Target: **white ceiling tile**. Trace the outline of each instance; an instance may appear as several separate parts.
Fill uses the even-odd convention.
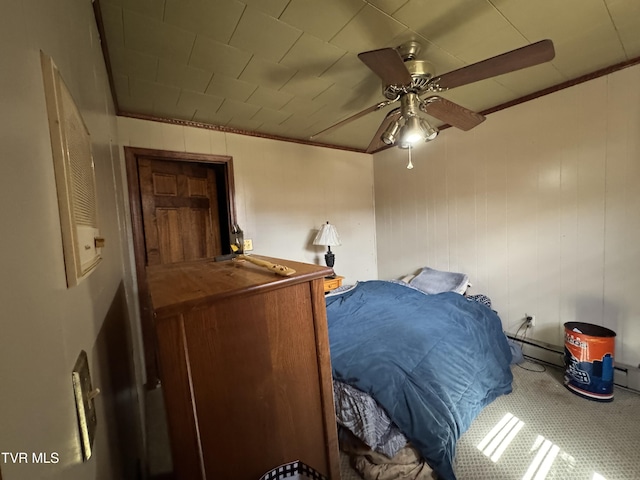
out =
[[[189,65],[209,71],[209,70],[236,78],[245,68],[251,57],[250,53],[242,51],[234,47],[200,36],[195,39],[195,44],[189,60]]]
[[[343,86],[352,87],[376,75],[354,54],[347,54],[341,58],[322,74],[320,78],[325,79]]]
[[[228,115],[232,118],[244,118],[249,119],[253,117],[258,111],[261,107],[254,105],[236,101],[228,99],[226,99],[218,110],[217,114],[218,113],[223,116]]]
[[[297,71],[288,67],[261,59],[253,56],[239,78],[242,80],[252,83],[260,84],[274,90],[279,90]]]
[[[354,86],[354,90],[358,93],[357,97],[352,104],[354,109],[360,110],[387,99],[383,96],[382,83],[376,76],[371,76],[371,77],[360,83]]]
[[[166,0],[166,7],[164,21],[168,23],[197,33],[225,43],[229,41],[245,8],[244,3],[234,0]]]
[[[293,98],[293,95],[289,93],[281,91],[277,91],[264,87],[258,87],[246,101],[248,103],[271,109],[277,110],[279,109]]]
[[[118,95],[118,104],[120,111],[119,113],[133,113],[145,115],[153,115],[153,100],[149,98],[137,97],[129,95]]]
[[[357,53],[395,45],[389,45],[389,42],[407,29],[407,27],[381,11],[369,5],[367,5],[353,18],[331,39],[330,43],[353,53]]]
[[[265,123],[261,125],[260,130],[266,134],[271,135],[269,136],[284,137],[294,138],[296,137],[290,134],[291,130],[289,126],[282,123],[281,124],[275,123]]]
[[[482,81],[455,88],[440,95],[466,108],[476,112],[480,112],[492,106],[499,105],[508,101],[512,100],[517,97],[511,90],[491,79],[487,79]]]
[[[623,44],[627,59],[631,59],[640,56],[640,34],[638,28],[640,21],[640,2],[627,0],[606,0],[607,6],[614,23],[616,29]]]
[[[111,3],[151,18],[162,20],[163,16],[165,0],[108,0]]]
[[[506,87],[513,92],[519,97],[524,96],[532,92],[536,92],[552,86],[559,84],[568,79],[561,74],[552,63],[545,63],[496,77],[494,77],[494,81]]]
[[[166,103],[171,103],[176,104],[180,95],[180,89],[173,87],[159,84],[136,78],[130,78],[129,82],[131,95],[135,97],[146,99],[150,99],[154,102],[160,100]]]
[[[166,24],[153,18],[145,17],[136,13],[124,10],[125,47],[147,54],[186,64],[193,46],[195,34]]]
[[[373,5],[388,14],[391,15],[397,11],[401,7],[409,1],[407,0],[368,0],[368,3]]]
[[[285,8],[290,1],[291,0],[243,0],[244,3],[252,7],[259,9],[268,14],[276,18],[280,17]]]
[[[495,6],[509,21],[515,27],[532,43],[545,38],[549,38],[556,42],[562,39],[577,34],[585,28],[589,29],[596,25],[603,23],[610,23],[610,18],[603,0],[538,0],[534,2],[526,0],[491,0]]]
[[[292,47],[280,61],[279,63],[288,66],[297,70],[301,70],[311,75],[319,76],[344,55],[346,51],[309,34],[305,33],[298,39]]]
[[[101,2],[100,8],[106,39],[109,49],[114,48],[124,48],[124,29],[122,8],[114,4],[107,2]]]
[[[279,124],[286,120],[290,116],[292,116],[288,112],[266,108],[261,108],[251,119],[261,124],[264,123]]]
[[[158,64],[157,82],[174,86],[188,90],[199,92],[204,92],[213,76],[212,72],[185,65],[176,64],[166,60],[161,59]]]
[[[258,87],[258,85],[233,78],[220,73],[216,73],[210,83],[206,91],[206,93],[243,102],[247,100]]]
[[[509,39],[513,37],[513,27],[503,15],[490,5],[478,2],[476,8],[470,8],[468,12],[458,17],[454,16],[456,20],[435,37],[429,39],[454,55],[461,54],[470,45],[488,38],[499,35],[504,39]],[[483,4],[483,8],[478,7]],[[422,34],[427,34],[423,30]]]
[[[118,98],[130,95],[129,86],[129,76],[122,74],[113,74],[113,81],[116,93],[116,95]]]
[[[331,80],[310,75],[301,72],[297,72],[282,88],[281,90],[290,94],[305,98],[312,99],[328,88],[333,84]]]
[[[343,108],[345,105],[353,102],[359,98],[359,92],[349,88],[336,84],[334,84],[313,99],[317,101],[338,108]]]
[[[232,37],[228,43],[242,50],[251,52],[265,59],[277,62],[283,57],[301,35],[302,31],[272,17],[254,8],[247,7],[244,12]]]
[[[154,102],[153,110],[154,116],[171,119],[186,120],[191,121],[196,111],[195,107],[187,107],[170,103],[165,103],[161,101]]]
[[[213,112],[206,110],[200,109],[196,111],[193,117],[193,121],[219,126],[223,126],[227,124],[231,119],[231,115],[227,114],[222,114]]]
[[[308,130],[310,135],[315,134],[349,116],[333,105],[329,104],[330,105],[325,104],[322,108],[309,115],[309,119],[312,123],[310,128]]]
[[[192,108],[198,111],[204,111],[214,113],[218,111],[224,100],[223,98],[191,91],[183,90],[180,93],[179,99],[177,103],[181,108]]]
[[[316,112],[324,106],[324,104],[320,102],[312,100],[302,98],[298,97],[294,97],[286,104],[281,109],[290,113],[294,114],[294,116],[307,117],[312,114]]]
[[[458,48],[473,42],[484,35],[491,35],[492,31],[498,24],[502,28],[507,21],[486,1],[482,0],[469,1],[465,0],[431,1],[418,0],[410,0],[393,15],[397,20],[408,26],[414,31],[428,40],[455,55]]]
[[[556,57],[552,62],[563,75],[568,78],[574,78],[626,60],[626,56],[616,31],[606,24],[601,24],[587,32],[583,32],[580,36],[555,43]]]
[[[366,4],[361,0],[325,0],[321,1],[313,0],[292,0],[279,19],[310,34],[327,41],[334,37]]]
[[[377,77],[373,76],[371,78],[354,86],[353,90],[354,95],[343,104],[342,107],[352,111],[352,114],[378,104],[386,99],[382,93],[382,82]]]
[[[371,113],[331,132],[327,135],[317,138],[321,141],[341,145],[350,145],[354,141],[365,146],[369,144],[383,119],[387,113],[386,109],[382,111]]]
[[[439,19],[449,7],[454,7],[455,2],[441,2],[427,6],[423,0],[409,0],[393,14],[394,18],[408,27],[415,32],[422,30],[428,30],[429,25],[433,27],[434,31]],[[422,35],[427,39],[431,40],[431,35]]]
[[[510,24],[502,28],[494,31],[493,35],[481,37],[476,41],[469,44],[467,48],[462,48],[456,56],[466,63],[470,64],[484,60],[518,48],[523,47],[529,44],[523,36],[514,28]]]
[[[156,80],[159,60],[157,57],[144,54],[130,49],[115,48],[110,50],[111,56],[111,64],[112,70],[116,73],[124,74],[153,82]]]
[[[233,124],[242,129],[272,132],[293,138],[304,138],[383,100],[379,78],[357,58],[356,53],[375,48],[400,45],[409,40],[418,40],[423,47],[417,58],[433,63],[436,76],[544,38],[553,39],[557,54],[554,61],[443,92],[444,97],[477,112],[640,55],[640,0],[202,0],[100,0],[102,16],[112,69],[112,80],[121,112],[181,118],[219,125]],[[342,127],[320,141],[365,148],[390,106]]]
[[[282,123],[283,126],[290,129],[294,131],[298,129],[302,129],[311,127],[315,121],[309,118],[309,116],[304,114],[293,114],[284,121]]]

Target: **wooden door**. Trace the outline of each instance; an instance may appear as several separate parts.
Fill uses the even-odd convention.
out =
[[[222,254],[215,171],[206,165],[186,162],[165,161],[146,158],[140,158],[138,163],[147,266],[210,258]]]
[[[232,158],[227,156],[197,154],[125,147],[125,155],[131,214],[133,243],[140,310],[140,317],[145,363],[147,386],[153,388],[159,384],[154,321],[148,294],[146,266],[200,259],[230,253],[230,225],[236,223],[235,213]]]

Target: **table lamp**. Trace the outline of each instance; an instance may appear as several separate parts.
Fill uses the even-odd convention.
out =
[[[340,239],[336,228],[327,221],[319,230],[313,242],[314,245],[321,245],[329,247],[325,255],[325,259],[327,267],[333,267],[334,265],[335,256],[331,251],[331,246],[336,246],[341,245]]]

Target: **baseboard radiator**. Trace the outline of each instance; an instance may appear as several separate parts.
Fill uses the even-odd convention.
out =
[[[564,347],[545,343],[535,340],[517,338],[509,333],[507,336],[522,346],[524,356],[537,361],[564,368]],[[614,384],[620,387],[626,388],[640,393],[640,368],[615,362],[614,373]]]

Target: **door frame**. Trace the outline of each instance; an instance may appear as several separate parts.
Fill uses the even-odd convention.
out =
[[[198,163],[218,165],[223,176],[222,185],[225,189],[226,211],[228,222],[226,233],[230,234],[231,226],[237,223],[236,216],[233,165],[232,156],[223,155],[201,154],[124,146],[129,203],[131,216],[135,272],[138,288],[139,313],[144,355],[147,388],[152,389],[159,385],[159,374],[156,356],[156,350],[155,331],[152,312],[150,307],[148,283],[146,277],[146,262],[144,230],[138,168],[138,159],[142,157],[154,160]],[[224,248],[225,242],[225,229],[221,228],[221,239]],[[223,247],[223,253],[227,253]]]

